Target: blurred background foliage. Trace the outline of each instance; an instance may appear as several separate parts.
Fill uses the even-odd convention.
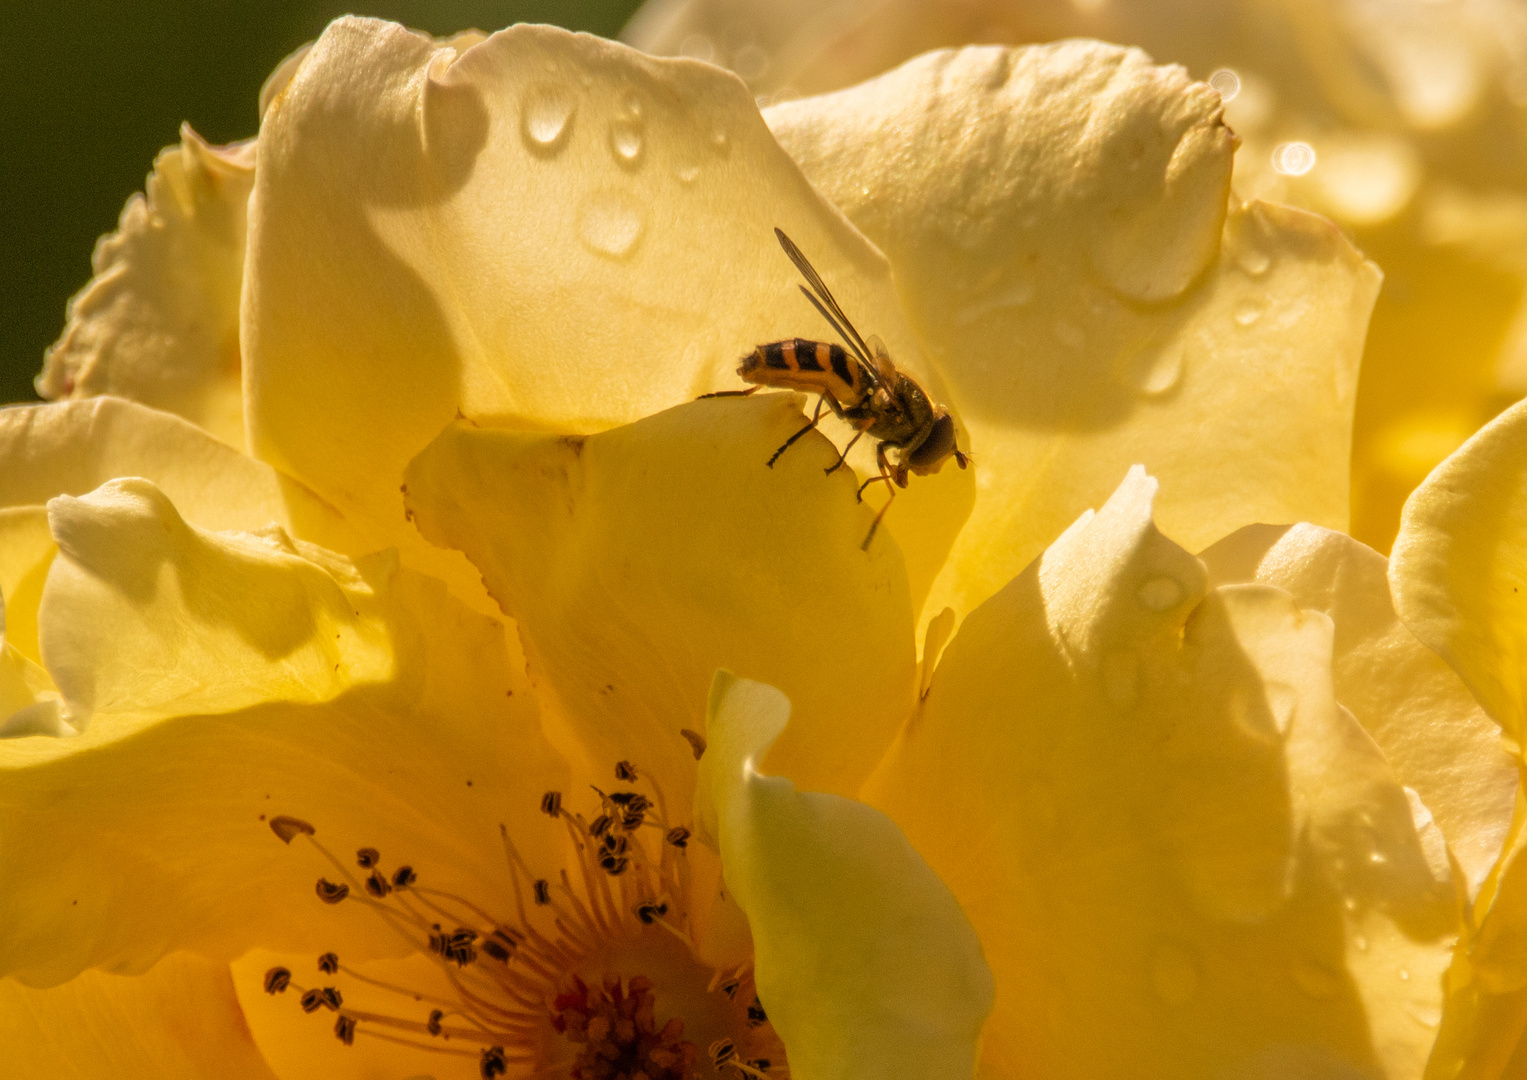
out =
[[[341,0],[269,0],[256,4],[231,0],[151,0],[146,4],[111,0],[59,0],[49,5],[0,0],[8,47],[0,73],[0,295],[0,402],[35,399],[31,378],[41,369],[44,351],[64,326],[65,302],[90,279],[90,255],[97,237],[114,229],[124,202],[141,188],[159,149],[176,142],[183,119],[214,144],[255,135],[257,91],[283,56],[316,37],[331,19],[351,11],[388,18],[440,35],[471,27],[490,31],[516,21],[538,21],[614,36],[638,5],[632,0],[370,0],[358,8]]]

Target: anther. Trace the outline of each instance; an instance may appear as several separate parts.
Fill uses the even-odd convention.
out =
[[[747,1007],[747,1022],[749,1026],[754,1027],[760,1026],[767,1021],[767,1015],[759,999],[755,996],[752,1003]],[[767,1069],[767,1063],[762,1067]]]
[[[483,1080],[491,1080],[495,1077],[503,1075],[507,1070],[507,1062],[504,1049],[500,1045],[483,1049],[480,1064],[480,1075]]]
[[[392,886],[396,889],[401,889],[409,887],[417,881],[417,875],[410,866],[402,866],[394,873],[392,879]]]
[[[379,871],[373,870],[365,882],[366,891],[372,896],[378,899],[384,898],[387,894],[391,892],[391,888],[386,877]]]
[[[719,986],[720,991],[730,1000],[734,1000],[737,993],[741,985],[741,980],[734,978],[722,982]]]
[[[304,992],[300,1000],[301,1009],[306,1013],[312,1013],[324,1004],[322,992],[317,989],[311,989]]]
[[[273,967],[266,972],[264,979],[264,988],[267,993],[272,995],[284,992],[290,984],[291,974],[289,970],[283,967]]]
[[[669,830],[665,838],[668,843],[677,848],[683,849],[687,847],[687,843],[691,835],[688,829],[681,826]]]
[[[427,1029],[432,1036],[439,1036],[441,1032],[444,1013],[441,1009],[436,1009],[431,1011],[427,1024]]]
[[[542,796],[541,807],[542,812],[553,818],[558,817],[561,811],[561,793],[556,791],[548,791]]]
[[[547,906],[551,902],[549,882],[543,878],[535,882],[533,886],[534,898],[534,902],[539,906]]]
[[[637,903],[633,908],[633,912],[644,925],[651,925],[667,913],[668,907],[666,903],[653,900],[644,900]]]
[[[720,1039],[711,1044],[708,1051],[713,1067],[718,1070],[727,1064],[737,1059],[736,1047],[731,1039]]]
[[[357,1022],[355,1018],[348,1016],[342,1015],[337,1018],[334,1029],[335,1034],[346,1046],[353,1045]]]
[[[317,831],[312,825],[298,818],[283,815],[272,818],[269,822],[272,831],[284,842],[289,844],[297,834],[312,835]]]
[[[476,949],[474,943],[478,936],[477,931],[459,926],[453,933],[432,933],[429,938],[431,949],[455,963],[460,967],[466,967],[476,959]]]
[[[601,814],[592,823],[589,829],[590,835],[597,838],[602,836],[608,831],[614,821],[609,815]]]
[[[628,761],[622,760],[615,765],[615,775],[617,779],[626,782],[634,782],[637,778],[637,772],[634,766]]]
[[[318,958],[318,967],[321,972],[328,974],[336,973],[339,969],[339,957],[333,952],[326,952]]]
[[[380,859],[380,854],[378,850],[374,848],[366,847],[358,850],[356,856],[358,865],[364,869],[371,869],[377,865]]]
[[[342,996],[336,987],[324,987],[319,992],[321,1004],[333,1011],[338,1011],[342,1005]]]
[[[345,884],[338,884],[331,882],[321,877],[314,888],[320,900],[328,904],[335,904],[344,900],[349,895],[349,887]]]
[[[680,734],[690,744],[695,760],[700,760],[707,747],[707,741],[702,735],[690,729],[680,729]]]

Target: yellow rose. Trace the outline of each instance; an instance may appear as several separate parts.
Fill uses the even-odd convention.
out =
[[[344,18],[271,77],[253,149],[172,148],[110,243],[51,363],[73,400],[0,412],[0,726],[0,1043],[18,1076],[561,1076],[732,1077],[1422,1076],[1430,1062],[1493,1077],[1504,1037],[1449,980],[1510,833],[1518,774],[1462,680],[1397,621],[1381,556],[1346,536],[1349,438],[1358,358],[1379,275],[1333,226],[1309,213],[1229,196],[1235,142],[1214,91],[1133,51],[1089,42],[933,54],[862,86],[762,118],[744,84],[718,69],[537,26],[435,42],[387,23]],[[848,313],[953,413],[975,465],[913,478],[866,547],[881,495],[860,501],[830,439],[812,433],[764,465],[802,425],[800,394],[691,400],[738,384],[735,359],[761,341],[829,335],[771,234],[779,226],[806,250]],[[246,457],[225,418],[231,355],[240,358]],[[237,295],[237,350],[220,337]],[[1521,1027],[1516,998],[1491,1007]]]
[[[1363,356],[1352,464],[1352,535],[1383,551],[1391,544],[1405,497],[1427,472],[1500,408],[1527,393],[1527,198],[1527,11],[1518,0],[1329,0],[851,0],[830,4],[793,0],[650,0],[625,31],[628,41],[649,52],[699,55],[734,68],[766,104],[849,86],[930,49],[972,43],[1026,43],[1085,37],[1143,47],[1160,63],[1180,63],[1225,94],[1227,121],[1245,143],[1235,162],[1234,188],[1241,197],[1291,203],[1334,218],[1387,273]],[[872,210],[845,203],[843,209],[877,244],[886,245]],[[793,105],[764,110],[772,128],[789,128]],[[904,271],[898,251],[885,248],[899,274]],[[813,183],[823,179],[803,160]]]

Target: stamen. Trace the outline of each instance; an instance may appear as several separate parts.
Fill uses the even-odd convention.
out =
[[[298,818],[287,816],[276,816],[269,821],[270,827],[283,842],[290,844],[293,838],[298,834],[313,835],[316,831],[313,826]]]
[[[690,744],[695,760],[699,761],[707,748],[707,741],[702,735],[690,729],[680,729],[680,734]]]
[[[417,1049],[475,1058],[485,1080],[504,1076],[512,1065],[524,1080],[695,1080],[707,1059],[696,1043],[685,1039],[685,1017],[656,1017],[652,979],[603,969],[605,963],[627,964],[645,955],[668,971],[665,949],[695,956],[684,899],[690,895],[689,827],[669,822],[662,787],[630,760],[615,765],[616,780],[644,790],[599,791],[599,811],[592,822],[564,807],[562,793],[548,790],[540,798],[540,810],[565,826],[578,873],[565,866],[547,878],[532,872],[501,823],[500,831],[512,881],[514,921],[454,892],[417,886],[418,876],[408,864],[386,872],[377,847],[357,848],[354,863],[339,860],[315,838],[314,826],[296,817],[278,816],[270,825],[285,844],[303,835],[337,872],[337,878],[319,878],[314,892],[325,905],[351,900],[371,910],[413,950],[432,961],[450,989],[428,994],[371,977],[342,965],[333,951],[316,958],[320,973],[345,976],[422,1005],[413,1017],[346,1008],[338,987],[305,988],[295,984],[286,968],[270,968],[263,979],[268,994],[297,990],[303,1012],[336,1012],[333,1033],[347,1046],[361,1034]],[[730,971],[717,971],[706,989],[720,991],[734,1005],[705,1007],[703,1036],[731,1035],[711,1042],[711,1064],[731,1080],[786,1080],[781,1048],[753,989],[750,961]],[[549,1055],[556,1034],[575,1044],[576,1062],[553,1067]],[[697,757],[705,750],[703,737],[685,732]],[[643,837],[649,825],[661,839],[653,849]],[[576,972],[601,972],[586,984]],[[446,1045],[460,1039],[476,1050]]]

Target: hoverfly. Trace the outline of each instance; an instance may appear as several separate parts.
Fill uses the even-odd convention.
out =
[[[811,420],[780,447],[766,463],[771,468],[783,453],[820,422],[824,405],[857,430],[834,464],[825,471],[828,475],[842,467],[852,446],[866,433],[877,440],[876,458],[880,473],[861,484],[856,495],[860,502],[869,484],[885,481],[890,496],[877,515],[860,549],[866,551],[898,488],[906,488],[909,474],[935,474],[952,455],[963,470],[970,458],[957,447],[955,424],[946,407],[933,402],[917,381],[896,368],[878,337],[866,342],[842,310],[811,263],[782,229],[774,228],[781,247],[807,281],[799,289],[835,330],[848,348],[833,343],[797,338],[761,344],[743,358],[736,373],[754,387],[744,391],[725,391],[707,396],[749,395],[762,387],[786,388],[819,394],[819,401]],[[894,462],[890,459],[888,450],[899,451]]]

